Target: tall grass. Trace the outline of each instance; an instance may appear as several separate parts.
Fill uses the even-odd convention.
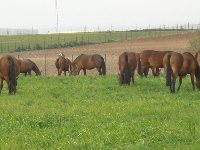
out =
[[[165,85],[165,77],[156,78],[150,77],[144,79],[137,77],[135,85],[127,86],[119,86],[116,76],[111,76],[101,77],[97,76],[57,77],[27,77],[27,78],[20,76],[16,95],[8,96],[7,88],[5,85],[0,98],[0,149],[95,149],[197,149],[199,145],[200,131],[200,100],[198,91],[193,91],[189,78],[184,78],[180,93],[170,94],[168,89]]]

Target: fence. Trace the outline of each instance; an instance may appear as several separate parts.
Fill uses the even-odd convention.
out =
[[[43,35],[29,35],[7,36],[0,36],[0,52],[13,52],[37,50],[48,49],[55,49],[67,47],[79,46],[91,44],[95,44],[111,42],[115,41],[128,40],[133,40],[146,38],[153,37],[159,37],[168,35],[179,34],[190,32],[194,32],[200,29],[200,25],[194,24],[196,25],[185,24],[187,25],[178,25],[169,27],[164,25],[156,28],[157,27],[149,27],[144,29],[138,28],[138,27],[132,30],[131,29],[124,31],[112,31],[114,30],[106,31],[90,32],[68,33],[51,34]]]

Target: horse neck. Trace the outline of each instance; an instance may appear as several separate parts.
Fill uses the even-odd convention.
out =
[[[37,65],[33,63],[32,65],[33,65],[32,69],[37,75],[40,74],[39,68],[36,66]]]

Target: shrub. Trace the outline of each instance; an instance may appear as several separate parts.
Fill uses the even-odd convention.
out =
[[[196,52],[200,50],[200,33],[199,31],[196,37],[195,36],[192,40],[191,39],[189,43],[190,43],[189,49],[193,52]]]

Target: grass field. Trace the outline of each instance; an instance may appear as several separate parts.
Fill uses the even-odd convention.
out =
[[[144,79],[137,77],[135,85],[119,87],[117,79],[115,75],[103,77],[96,76],[58,77],[19,77],[18,86],[16,95],[8,96],[7,86],[5,86],[0,97],[0,149],[94,149],[197,149],[200,144],[200,100],[198,90],[193,92],[189,77],[183,79],[183,84],[180,92],[174,94],[170,94],[168,89],[165,85],[165,77],[156,78],[150,77]]]
[[[91,44],[105,43],[115,41],[130,40],[146,38],[153,37],[157,37],[176,34],[184,33],[188,32],[192,32],[192,30],[136,30],[138,31],[132,30],[134,31],[117,31],[97,32],[75,33],[55,34],[33,35],[18,35],[0,36],[0,52],[4,52],[21,51],[29,50],[52,49],[67,47],[71,47],[75,46]]]

